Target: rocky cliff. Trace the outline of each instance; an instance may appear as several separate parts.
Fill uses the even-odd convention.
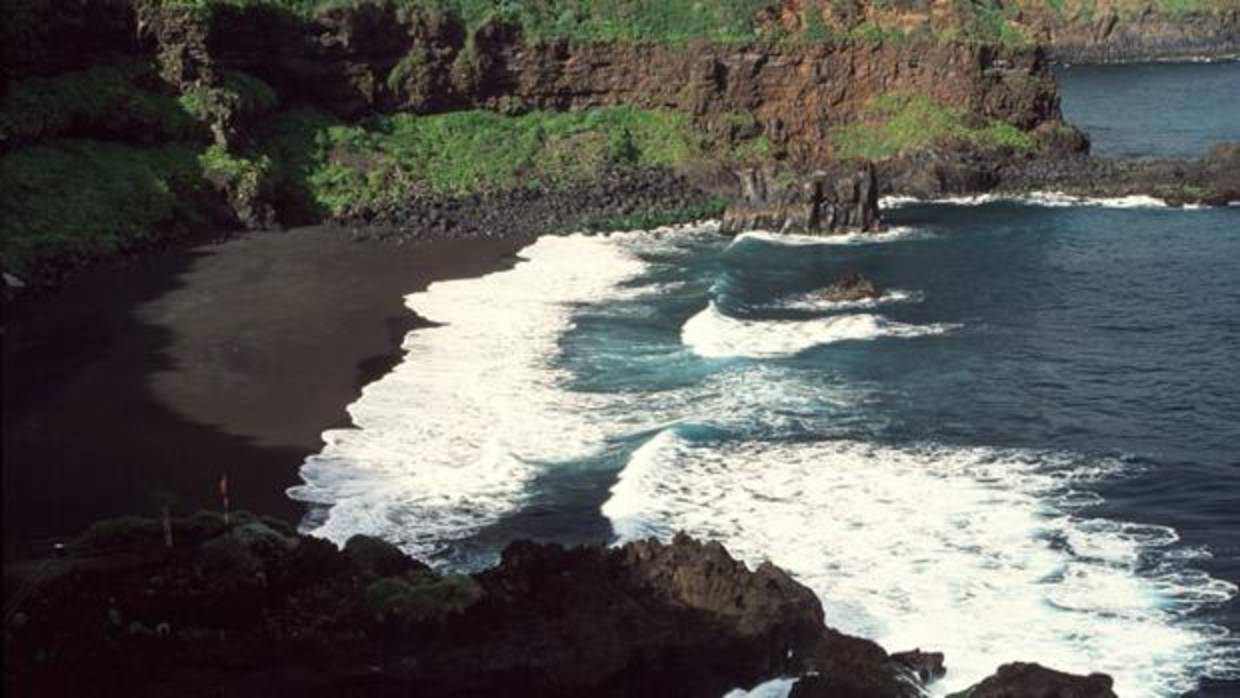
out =
[[[512,543],[494,568],[472,576],[441,575],[377,538],[353,537],[341,551],[327,541],[298,535],[280,521],[238,514],[228,524],[217,514],[201,513],[189,518],[158,520],[131,518],[100,522],[72,543],[63,556],[31,565],[6,566],[4,688],[13,695],[256,696],[668,696],[716,698],[731,689],[777,678],[804,676],[795,695],[914,698],[945,670],[942,654],[916,651],[890,654],[875,643],[831,630],[816,595],[770,563],[751,570],[719,545],[679,536],[667,544],[647,540],[613,548]],[[1010,665],[978,687],[981,695],[1072,695],[1084,698],[1113,698],[1107,676],[1075,677],[1028,665]]]
[[[831,129],[858,119],[874,96],[911,93],[962,108],[979,119],[1000,119],[1026,131],[1060,117],[1054,82],[1044,53],[1036,48],[926,37],[891,40],[844,35],[815,39],[800,33],[758,33],[752,41],[722,43],[703,40],[675,44],[624,41],[590,42],[525,37],[521,25],[499,17],[470,28],[451,15],[409,10],[394,2],[357,3],[312,14],[297,14],[273,3],[221,4],[210,12],[157,0],[91,0],[45,18],[51,31],[26,37],[24,54],[9,62],[11,78],[71,68],[71,56],[90,63],[128,51],[156,55],[163,78],[177,89],[221,84],[227,71],[241,71],[262,78],[289,102],[306,102],[346,118],[398,111],[426,113],[478,108],[507,112],[579,110],[620,104],[688,113],[699,128],[735,142],[763,135],[779,155],[817,162],[832,155]]]

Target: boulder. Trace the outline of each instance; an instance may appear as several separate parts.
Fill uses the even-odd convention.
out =
[[[877,284],[868,278],[857,272],[850,272],[843,275],[820,293],[824,300],[835,302],[851,302],[869,299],[878,299],[881,295],[881,290]]]
[[[873,232],[879,229],[877,176],[872,164],[840,163],[827,170],[820,170],[807,177],[800,177],[793,173],[756,168],[739,173],[741,195],[725,214],[721,230],[726,233],[737,233],[749,230],[770,230],[784,233],[805,234],[828,234],[848,232]]]
[[[1096,673],[1085,676],[1064,673],[1033,663],[1012,663],[1001,666],[996,673],[956,696],[963,698],[1116,698],[1111,677],[1104,674]]]

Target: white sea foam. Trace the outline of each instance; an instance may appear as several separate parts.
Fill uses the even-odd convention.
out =
[[[563,390],[563,373],[550,367],[560,335],[571,326],[571,313],[578,304],[623,295],[622,284],[647,267],[623,246],[603,236],[543,237],[522,252],[529,261],[506,271],[475,279],[437,283],[407,298],[407,304],[427,319],[444,324],[410,333],[404,342],[405,360],[386,376],[365,388],[362,397],[348,408],[354,427],[325,432],[323,451],[307,460],[301,471],[305,484],[289,490],[294,499],[331,507],[315,534],[341,543],[356,532],[379,535],[420,557],[434,556],[448,542],[468,536],[519,505],[529,480],[546,460],[571,458],[596,451],[606,434],[600,421],[589,417],[605,396]]]
[[[827,317],[802,320],[748,320],[730,317],[721,311],[712,300],[707,308],[690,318],[681,329],[682,343],[703,358],[729,358],[733,357],[764,358],[791,356],[816,346],[850,340],[865,340],[883,337],[912,337],[945,333],[951,329],[950,325],[936,324],[919,326],[895,322],[877,315],[865,313],[836,315]]]
[[[603,508],[621,541],[650,536],[666,538],[679,530],[724,543],[734,554],[754,565],[767,558],[791,571],[822,598],[829,625],[876,640],[889,649],[928,648],[946,652],[950,674],[933,688],[940,693],[963,689],[1007,661],[1034,660],[1071,672],[1107,671],[1116,678],[1116,692],[1128,698],[1177,695],[1192,688],[1200,676],[1235,676],[1240,669],[1235,646],[1218,640],[1223,629],[1191,623],[1182,614],[1204,603],[1218,603],[1236,594],[1235,586],[1188,569],[1168,551],[1177,538],[1171,529],[1074,516],[1071,507],[1058,507],[1056,499],[1121,469],[1119,462],[1085,462],[1058,454],[978,448],[890,448],[849,441],[806,443],[694,443],[667,429],[635,451]]]
[[[733,239],[732,246],[747,241],[760,241],[773,244],[792,246],[855,245],[877,244],[930,237],[930,233],[907,226],[892,226],[877,232],[858,232],[823,235],[814,235],[783,233],[764,231],[750,231],[739,234]]]
[[[824,298],[821,290],[799,295],[781,300],[776,305],[781,308],[825,312],[862,309],[869,309],[891,304],[914,302],[920,302],[925,298],[923,293],[893,289],[882,294],[877,298],[871,298],[848,301],[835,301]]]
[[[725,694],[724,698],[785,698],[789,695],[796,678],[779,678],[756,685],[751,690],[735,689]]]
[[[919,204],[948,204],[960,206],[976,206],[999,202],[1011,202],[1029,205],[1055,208],[1064,207],[1092,207],[1122,209],[1135,208],[1168,208],[1168,204],[1163,200],[1145,195],[1133,195],[1118,197],[1081,197],[1058,192],[1033,192],[1026,194],[1014,194],[994,193],[968,196],[948,197],[927,200],[923,200],[912,197],[884,197],[880,202],[880,208],[898,208],[903,206]]]

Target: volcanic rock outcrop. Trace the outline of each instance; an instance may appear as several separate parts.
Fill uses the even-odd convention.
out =
[[[787,676],[804,676],[795,695],[912,698],[943,672],[943,655],[918,651],[890,654],[874,642],[840,633],[825,625],[822,607],[814,593],[768,562],[751,570],[720,546],[679,535],[667,544],[647,540],[613,548],[512,542],[496,566],[472,576],[440,575],[381,540],[357,535],[341,550],[321,539],[301,536],[280,521],[240,513],[227,528],[219,514],[204,513],[167,523],[133,517],[99,523],[69,546],[67,556],[28,566],[7,564],[4,687],[15,695],[258,696],[277,695],[432,696],[719,696],[736,687]],[[1031,665],[1011,665],[979,686],[977,696],[1043,696],[1037,690],[1075,690],[1076,678]],[[1109,678],[1092,675],[1085,685],[1109,688]],[[1086,698],[1112,698],[1108,692],[1059,693]]]
[[[726,233],[735,233],[747,230],[767,230],[784,233],[827,234],[850,232],[876,232],[879,228],[878,203],[879,188],[875,169],[872,164],[839,163],[827,170],[820,170],[803,179],[793,173],[754,169],[740,173],[740,196],[724,215],[722,230]]]

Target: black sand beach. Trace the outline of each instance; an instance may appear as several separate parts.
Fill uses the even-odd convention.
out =
[[[261,233],[149,256],[118,270],[112,265],[81,274],[54,296],[33,300],[5,311],[3,353],[3,489],[5,557],[28,554],[103,517],[155,512],[154,492],[161,489],[174,493],[177,512],[219,506],[217,480],[227,470],[233,506],[296,521],[302,508],[284,495],[305,456],[319,448],[322,430],[348,422],[345,408],[366,384],[398,362],[401,338],[422,321],[404,306],[403,297],[437,280],[475,276],[506,267],[526,240],[449,241],[399,244],[355,241],[339,230],[317,227],[278,233]]]

